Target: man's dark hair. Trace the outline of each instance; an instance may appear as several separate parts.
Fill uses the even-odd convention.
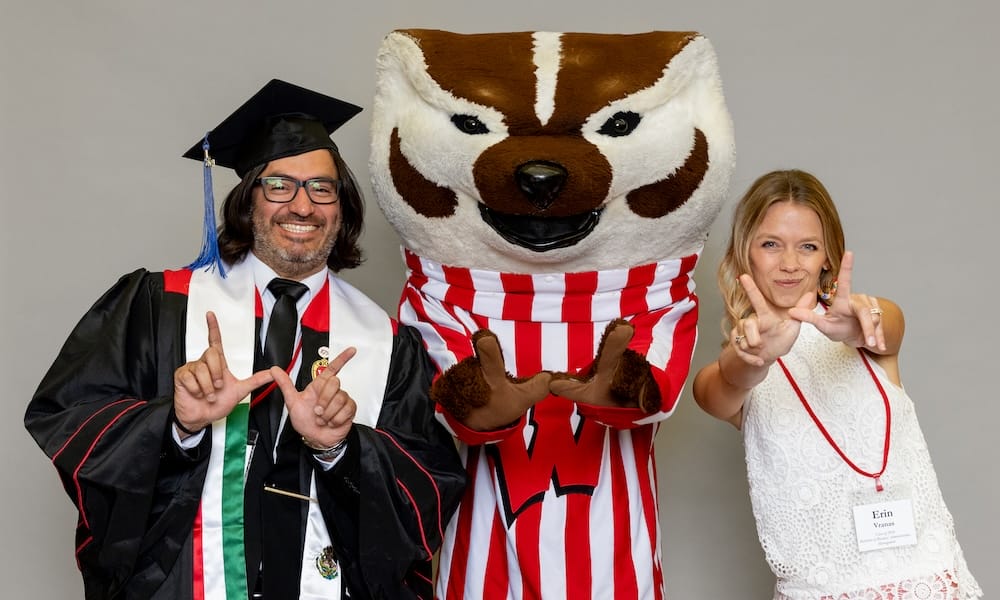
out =
[[[228,194],[222,207],[222,223],[218,232],[218,244],[221,257],[227,264],[234,264],[243,260],[253,246],[252,204],[252,192],[256,181],[267,165],[263,164],[250,170]],[[363,259],[358,240],[363,229],[364,205],[361,191],[352,172],[338,153],[330,150],[342,185],[339,194],[339,200],[342,223],[333,249],[326,263],[334,272],[359,266]]]

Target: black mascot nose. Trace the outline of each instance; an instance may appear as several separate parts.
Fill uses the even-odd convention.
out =
[[[565,182],[568,174],[565,168],[557,163],[545,161],[532,161],[523,164],[516,169],[515,177],[521,191],[525,194],[532,204],[540,210],[545,210],[554,202]]]

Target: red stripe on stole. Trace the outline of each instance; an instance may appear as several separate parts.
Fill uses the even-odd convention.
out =
[[[302,326],[320,332],[330,331],[330,279],[328,276],[322,287],[306,308],[305,312],[302,313]]]
[[[189,292],[189,287],[192,274],[192,271],[188,269],[180,270],[167,270],[163,271],[164,292],[175,293],[187,296]]]
[[[638,589],[632,552],[630,524],[631,520],[630,503],[618,501],[612,515],[614,543],[614,563],[613,572],[615,596],[622,598],[638,598]],[[626,476],[624,470],[620,437],[623,433],[613,432],[610,436],[611,496],[616,499],[629,497]]]
[[[205,600],[204,575],[203,527],[202,505],[199,505],[193,527],[193,600]]]

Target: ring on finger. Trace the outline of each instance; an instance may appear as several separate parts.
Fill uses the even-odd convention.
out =
[[[734,337],[734,344],[739,345],[745,338],[746,337],[742,335],[738,335]]]
[[[875,316],[879,316],[883,314],[883,310],[878,307],[874,307],[869,310],[870,314]]]

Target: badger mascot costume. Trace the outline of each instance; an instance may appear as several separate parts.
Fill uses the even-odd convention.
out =
[[[461,34],[432,30],[398,30],[385,37],[378,56],[370,165],[377,202],[403,240],[407,279],[398,310],[401,321],[417,327],[442,373],[432,389],[439,416],[456,436],[471,479],[462,503],[446,532],[437,587],[439,598],[658,599],[663,597],[654,442],[659,423],[671,414],[687,377],[696,336],[697,306],[692,272],[727,189],[734,162],[733,134],[711,43],[698,33],[662,31],[629,35],[537,32]]]

